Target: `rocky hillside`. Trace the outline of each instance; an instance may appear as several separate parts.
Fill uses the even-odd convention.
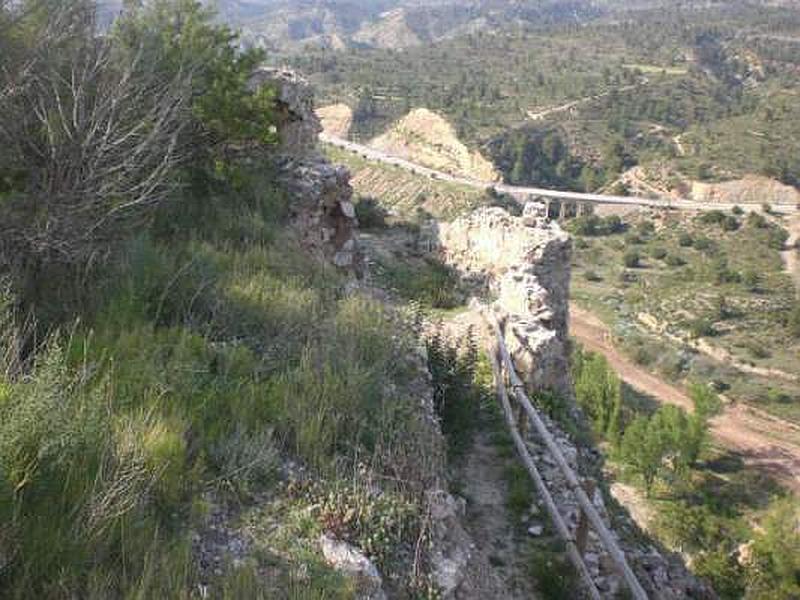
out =
[[[459,139],[452,125],[441,116],[424,108],[413,110],[384,134],[369,142],[370,146],[391,155],[398,156],[413,162],[433,169],[482,181],[498,181],[500,177],[490,161],[485,158],[477,151],[470,150]]]

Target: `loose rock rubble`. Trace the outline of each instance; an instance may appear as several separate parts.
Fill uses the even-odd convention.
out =
[[[320,544],[324,558],[330,566],[344,573],[354,581],[356,594],[359,600],[385,600],[387,596],[383,589],[383,581],[375,565],[362,553],[358,549],[347,543],[334,539],[327,535],[323,535],[320,540]]]

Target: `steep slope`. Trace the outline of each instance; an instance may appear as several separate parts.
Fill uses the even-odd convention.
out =
[[[369,145],[374,148],[430,168],[483,181],[496,181],[501,178],[492,164],[477,151],[470,150],[459,139],[452,125],[441,116],[427,109],[421,108],[413,111],[404,117],[387,132],[371,141]]]

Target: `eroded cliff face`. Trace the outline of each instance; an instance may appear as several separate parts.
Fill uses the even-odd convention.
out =
[[[318,136],[322,129],[320,121],[314,111],[314,97],[311,85],[296,72],[285,69],[261,68],[253,74],[250,85],[253,89],[267,85],[276,91],[276,123],[279,139],[276,163],[278,174],[292,200],[290,210],[292,223],[304,246],[313,254],[358,277],[363,275],[363,257],[358,242],[356,217],[349,171],[344,167],[331,164],[318,150]]]

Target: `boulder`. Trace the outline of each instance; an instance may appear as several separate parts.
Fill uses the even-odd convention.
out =
[[[327,535],[323,535],[320,539],[320,544],[324,558],[330,566],[346,575],[354,581],[356,596],[359,600],[386,600],[386,595],[383,589],[383,581],[376,567],[363,553],[353,546],[342,541],[337,540]]]

